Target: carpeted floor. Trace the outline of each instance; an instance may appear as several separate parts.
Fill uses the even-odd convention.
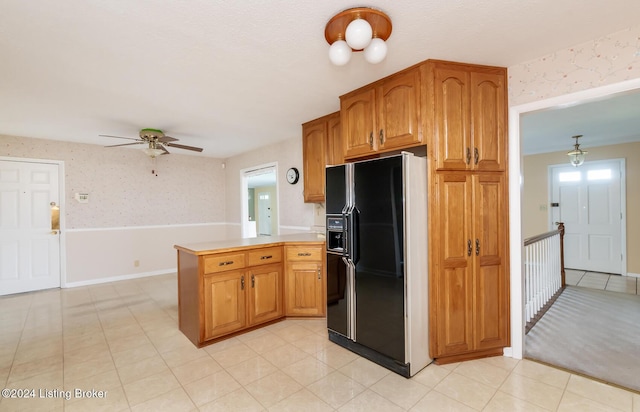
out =
[[[571,286],[567,286],[553,305],[525,337],[525,357],[560,367],[640,392],[640,296]]]

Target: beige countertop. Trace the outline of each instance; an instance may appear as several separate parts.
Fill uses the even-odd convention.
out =
[[[218,241],[204,242],[180,245],[174,245],[174,248],[191,254],[198,255],[256,247],[257,246],[280,245],[288,243],[325,243],[325,235],[320,233],[306,233],[248,238],[231,239]]]

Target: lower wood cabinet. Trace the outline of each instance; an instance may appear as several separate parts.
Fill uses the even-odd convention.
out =
[[[324,262],[324,248],[320,247],[286,246],[287,265],[285,287],[286,303],[286,316],[324,316],[326,311],[326,288]]]
[[[260,267],[251,268],[249,272],[250,278],[250,284],[247,288],[249,292],[248,311],[249,327],[254,325],[282,317],[284,312],[282,300],[283,292],[283,276],[281,264],[273,264]]]
[[[246,326],[247,322],[246,310],[245,275],[244,271],[232,271],[218,274],[213,274],[205,276],[203,280],[204,298],[204,340],[210,339],[242,329]]]
[[[213,252],[197,255],[178,249],[178,284],[179,328],[196,346],[200,347],[225,336],[253,328],[289,316],[324,316],[326,303],[325,293],[324,242],[311,245],[298,244],[291,246],[262,246],[217,253]]]

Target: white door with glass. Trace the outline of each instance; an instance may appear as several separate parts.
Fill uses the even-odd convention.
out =
[[[271,215],[271,198],[269,192],[258,192],[258,223],[259,229],[258,234],[263,236],[264,235],[271,235],[272,233],[271,228],[272,224]]]
[[[566,268],[605,273],[625,274],[626,266],[623,254],[625,218],[623,209],[624,189],[624,159],[616,159],[604,161],[589,161],[578,167],[568,166],[550,166],[552,228],[555,222],[563,222],[565,226],[564,246],[565,264]]]
[[[27,161],[0,160],[0,295],[59,287],[61,282],[60,229],[59,165],[54,163],[43,163]]]

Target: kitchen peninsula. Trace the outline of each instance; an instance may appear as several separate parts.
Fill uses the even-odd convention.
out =
[[[226,337],[270,324],[286,317],[323,317],[326,311],[325,236],[313,233],[298,234],[206,242],[174,246],[177,251],[179,328],[198,348]]]

